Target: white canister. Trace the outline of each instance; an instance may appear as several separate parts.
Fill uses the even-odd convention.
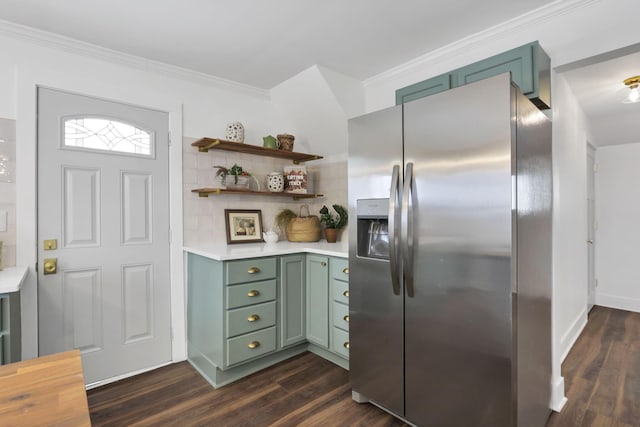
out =
[[[227,141],[243,143],[244,141],[244,128],[241,122],[234,122],[228,124],[226,129],[225,138]]]
[[[278,172],[272,172],[267,175],[267,187],[270,192],[282,192],[284,189],[284,178],[282,173]]]

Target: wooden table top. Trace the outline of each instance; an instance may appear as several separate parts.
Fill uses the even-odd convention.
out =
[[[91,426],[80,355],[78,349],[1,366],[0,367],[0,425],[7,426]]]

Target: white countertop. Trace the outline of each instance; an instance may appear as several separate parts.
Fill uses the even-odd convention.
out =
[[[18,292],[21,287],[28,270],[27,267],[18,266],[16,267],[8,267],[3,269],[0,273],[0,294]]]
[[[335,243],[328,243],[324,240],[317,242],[295,242],[281,241],[269,244],[265,243],[235,244],[227,245],[226,243],[183,247],[184,251],[220,261],[259,257],[282,255],[301,253],[309,253],[346,258],[348,257],[348,244],[345,240]]]

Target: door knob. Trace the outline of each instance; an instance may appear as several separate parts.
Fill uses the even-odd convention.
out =
[[[44,267],[43,271],[44,275],[55,274],[57,273],[57,258],[48,258],[44,260]]]

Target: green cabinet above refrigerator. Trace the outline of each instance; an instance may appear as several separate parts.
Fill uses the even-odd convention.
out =
[[[548,109],[551,105],[550,76],[550,59],[537,41],[519,47],[449,72],[400,89],[396,91],[396,105],[404,103],[463,85],[507,72],[511,72],[511,79],[530,100],[540,109]]]

